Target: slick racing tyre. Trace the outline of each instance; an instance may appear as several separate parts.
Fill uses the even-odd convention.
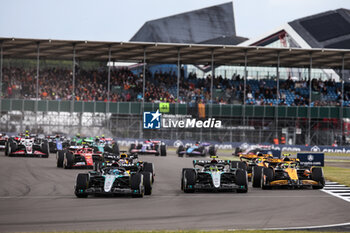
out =
[[[86,189],[89,187],[89,178],[88,174],[78,174],[76,181],[75,191],[75,195],[79,198],[84,198],[88,197],[88,194],[85,193]]]
[[[141,173],[137,173],[133,175],[132,175],[130,179],[132,195],[133,198],[142,198],[144,195],[143,175]]]
[[[154,182],[154,178],[155,176],[154,171],[154,167],[153,163],[145,162],[144,162],[142,171],[145,172],[150,172],[152,175],[152,183]]]
[[[57,150],[57,166],[58,168],[62,168],[63,167],[64,157],[64,152],[63,150],[59,150],[58,152]]]
[[[184,154],[179,152],[183,152],[185,150],[183,145],[180,145],[178,148],[176,154],[177,152],[178,157],[183,157]]]
[[[42,149],[42,152],[46,155],[41,156],[44,158],[48,158],[49,156],[49,146],[47,142],[44,142],[42,145],[41,151]]]
[[[236,170],[236,184],[240,186],[242,186],[241,187],[237,189],[237,193],[246,193],[248,190],[248,178],[246,170],[240,169],[240,168]]]
[[[247,164],[245,162],[239,161],[232,161],[231,164],[231,168],[239,168],[245,170],[247,170]]]
[[[273,182],[273,172],[272,168],[264,168],[262,169],[261,182],[261,188],[264,189],[270,189],[273,187],[269,185],[272,180]]]
[[[325,179],[324,177],[322,168],[318,167],[316,167],[312,169],[311,178],[313,180],[318,182],[319,184],[320,185],[312,186],[314,190],[315,189],[322,189],[325,185]]]
[[[165,143],[164,145],[160,145],[160,155],[162,156],[166,156],[167,154],[166,147]]]
[[[209,155],[211,156],[215,156],[216,154],[216,150],[214,145],[211,145],[209,148]]]
[[[63,166],[66,169],[71,169],[73,166],[74,162],[74,158],[72,153],[70,152],[66,152],[65,154]]]
[[[146,195],[151,195],[152,193],[152,173],[148,172],[141,172],[141,173],[143,176],[144,193]]]
[[[196,173],[194,169],[189,169],[184,171],[184,175],[182,180],[183,186],[183,191],[186,193],[191,193],[195,192],[195,188],[194,187],[196,183]]]
[[[261,179],[262,171],[263,167],[259,166],[253,166],[252,171],[252,186],[255,188],[260,188]]]

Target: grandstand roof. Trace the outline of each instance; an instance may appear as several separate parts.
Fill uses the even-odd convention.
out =
[[[313,15],[295,20],[288,23],[311,47],[316,48],[339,48],[350,49],[350,10],[344,9],[338,9],[336,10],[328,11],[318,14]]]
[[[342,56],[345,55],[345,68],[349,70],[350,64],[350,50],[338,49],[312,49],[290,48],[276,48],[223,45],[190,44],[160,43],[132,42],[115,42],[81,41],[56,40],[40,39],[4,38],[0,38],[3,48],[3,58],[22,58],[35,59],[37,55],[37,44],[40,43],[40,59],[67,60],[71,60],[73,56],[73,45],[75,45],[76,51],[76,59],[80,60],[99,61],[108,61],[109,46],[111,49],[111,56],[114,61],[137,62],[142,62],[145,48],[148,63],[159,64],[176,64],[178,52],[180,48],[181,59],[181,63],[186,64],[210,64],[212,50],[214,54],[214,61],[216,65],[244,65],[244,54],[247,52],[249,66],[276,66],[277,62],[277,53],[280,52],[280,67],[309,67],[310,61],[310,53],[312,53],[313,61],[313,67],[322,68],[339,68],[342,63]]]
[[[244,41],[248,40],[247,38],[236,36],[221,36],[219,37],[203,41],[198,43],[199,44],[208,44],[225,45],[236,45],[242,43]]]
[[[236,36],[232,1],[227,3],[223,4],[183,13],[146,22],[131,39],[130,41],[153,42],[178,43],[199,43],[199,42],[223,36]]]

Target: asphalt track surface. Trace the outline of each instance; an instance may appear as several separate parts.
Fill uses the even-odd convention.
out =
[[[55,155],[51,154],[48,159],[40,158],[29,158],[7,157],[1,151],[0,156],[0,232],[43,231],[125,230],[198,229],[206,230],[217,229],[251,229],[297,227],[317,226],[350,222],[350,203],[317,190],[265,190],[250,188],[247,194],[233,193],[203,193],[185,194],[180,189],[180,180],[181,168],[192,166],[192,158],[177,158],[174,152],[169,152],[168,157],[143,156],[139,159],[155,163],[156,176],[152,195],[139,199],[127,197],[90,197],[86,199],[79,199],[74,196],[73,189],[77,173],[87,172],[83,170],[66,170],[56,167]]]

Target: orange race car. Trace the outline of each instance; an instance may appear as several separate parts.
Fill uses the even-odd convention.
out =
[[[262,163],[267,159],[269,159],[273,158],[273,155],[271,153],[262,151],[254,154],[243,154],[239,155],[240,161],[243,162],[245,167],[240,167],[242,168],[246,170],[247,170],[248,175],[248,179],[251,180],[254,167],[259,166],[266,166]]]
[[[262,162],[264,165],[261,170],[260,177],[258,175],[255,176],[253,182],[257,183],[259,178],[260,178],[260,187],[263,189],[270,189],[273,187],[289,187],[296,188],[311,187],[314,189],[322,189],[325,184],[325,179],[323,173],[323,169],[319,167],[301,166],[299,159],[291,159],[288,157],[281,159],[268,159]]]

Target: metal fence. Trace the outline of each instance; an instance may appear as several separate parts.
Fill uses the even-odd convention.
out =
[[[87,135],[107,134],[111,136],[123,138],[153,138],[177,140],[190,140],[230,142],[273,143],[275,139],[285,138],[285,144],[304,144],[331,145],[335,140],[339,144],[346,144],[348,131],[343,118],[350,118],[350,109],[339,107],[321,107],[255,106],[229,105],[205,105],[205,111],[206,117],[214,117],[222,122],[222,128],[217,129],[173,128],[163,128],[156,130],[143,129],[143,120],[142,115],[143,111],[155,111],[160,108],[158,103],[124,103],[88,102],[16,100],[12,99],[3,99],[1,103],[0,130],[4,132],[22,132],[27,129],[33,132],[54,133],[59,132],[73,135],[78,132]],[[199,119],[197,105],[185,104],[169,104],[169,115],[184,115]]]

